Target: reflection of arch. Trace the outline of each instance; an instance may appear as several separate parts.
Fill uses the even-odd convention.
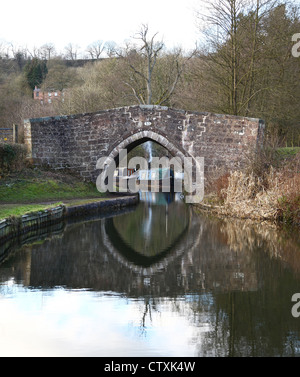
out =
[[[114,224],[113,219],[107,219],[105,222],[105,227],[106,233],[109,238],[112,245],[130,262],[135,264],[146,268],[149,267],[163,259],[175,248],[180,241],[182,237],[184,237],[188,230],[189,226],[189,220],[186,226],[183,230],[181,234],[178,235],[174,241],[158,254],[154,256],[146,256],[134,250],[128,243],[124,241],[122,237],[119,233]]]
[[[146,276],[162,270],[166,268],[168,264],[181,255],[188,251],[193,253],[200,245],[202,231],[199,228],[199,222],[193,220],[192,210],[190,210],[188,224],[184,233],[174,243],[173,248],[168,248],[164,253],[160,253],[156,261],[154,258],[151,265],[149,262],[145,265],[142,264],[138,265],[134,264],[130,259],[126,259],[128,255],[132,257],[134,254],[124,254],[120,252],[112,240],[116,235],[107,233],[106,219],[101,224],[101,234],[103,243],[109,252],[113,255],[116,260],[127,268],[135,272]],[[196,237],[190,237],[191,234],[196,234]],[[136,255],[137,253],[133,249],[133,251]],[[194,229],[194,233],[190,231]],[[131,252],[132,250],[126,250]]]

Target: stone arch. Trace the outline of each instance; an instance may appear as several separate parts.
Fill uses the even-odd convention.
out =
[[[187,159],[186,161],[184,157],[188,157],[195,161],[194,157],[187,152],[183,153],[178,147],[167,139],[166,137],[151,130],[143,130],[129,136],[125,138],[117,145],[113,148],[107,157],[103,161],[103,157],[99,159],[97,164],[97,169],[104,173],[108,171],[112,163],[118,164],[118,160],[121,150],[128,149],[129,147],[129,151],[135,147],[147,141],[152,141],[158,143],[171,153],[172,156],[178,159],[179,158],[182,165],[184,172],[188,167]],[[184,174],[187,178],[184,183],[189,187],[193,187],[193,177],[189,174]],[[100,159],[102,163],[99,163]]]
[[[131,146],[130,150],[139,145],[147,141],[154,141],[166,148],[177,161],[170,161],[170,165],[178,166],[178,162],[181,163],[181,168],[184,173],[184,181],[180,184],[181,188],[176,187],[175,192],[185,192],[191,194],[186,197],[186,203],[197,203],[201,202],[204,196],[204,178],[203,174],[204,170],[204,161],[201,166],[198,160],[187,152],[184,153],[164,136],[151,130],[142,130],[124,139],[116,146],[115,146],[107,157],[99,159],[96,166],[100,173],[96,182],[98,190],[100,191],[103,184],[105,181],[105,188],[108,181],[108,176],[113,173],[114,168],[117,166],[118,159],[121,151]],[[185,158],[189,156],[189,160]],[[111,169],[113,165],[115,167]]]
[[[137,146],[147,141],[151,141],[155,142],[159,144],[165,148],[170,152],[172,156],[178,157],[183,161],[185,156],[183,152],[172,143],[164,136],[153,131],[147,130],[143,130],[145,131],[140,131],[126,138],[120,143],[115,147],[113,149],[110,153],[108,157],[109,160],[115,160],[119,157],[120,150],[125,149],[132,145],[132,149]]]

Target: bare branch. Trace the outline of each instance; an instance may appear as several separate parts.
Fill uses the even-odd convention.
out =
[[[140,98],[137,94],[136,91],[133,86],[128,83],[129,82],[124,82],[124,84],[130,87],[133,92],[134,96],[137,100],[140,105],[146,104],[145,103],[145,102],[141,95],[140,94]]]
[[[98,40],[89,45],[86,50],[90,55],[92,59],[100,59],[101,56],[106,49],[106,45],[103,41],[99,40]]]

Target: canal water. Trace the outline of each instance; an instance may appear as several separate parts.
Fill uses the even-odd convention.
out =
[[[147,193],[141,199],[140,205],[124,209],[122,213],[83,219],[53,226],[45,231],[36,232],[1,247],[10,248],[8,256],[0,265],[0,356],[27,356],[182,357],[213,356],[300,356],[300,317],[295,316],[300,310],[292,300],[293,295],[300,292],[300,232],[280,231],[266,225],[252,224],[230,219],[220,219],[197,213],[176,195]]]

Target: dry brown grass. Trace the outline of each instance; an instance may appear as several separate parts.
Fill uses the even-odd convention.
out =
[[[222,213],[241,218],[245,218],[269,220],[277,218],[278,204],[278,197],[280,193],[280,187],[278,179],[274,170],[272,168],[267,178],[268,189],[266,189],[266,182],[262,178],[258,177],[253,173],[248,174],[241,171],[236,171],[231,174],[228,180],[228,187],[223,192],[225,198],[223,207],[220,209]]]
[[[300,224],[300,153],[295,158],[280,167],[269,164],[264,165],[256,159],[254,164],[248,166],[245,170],[232,172],[228,175],[223,175],[216,180],[214,185],[215,189],[215,194],[223,205],[215,208],[219,214],[246,219],[280,221],[293,224]]]

